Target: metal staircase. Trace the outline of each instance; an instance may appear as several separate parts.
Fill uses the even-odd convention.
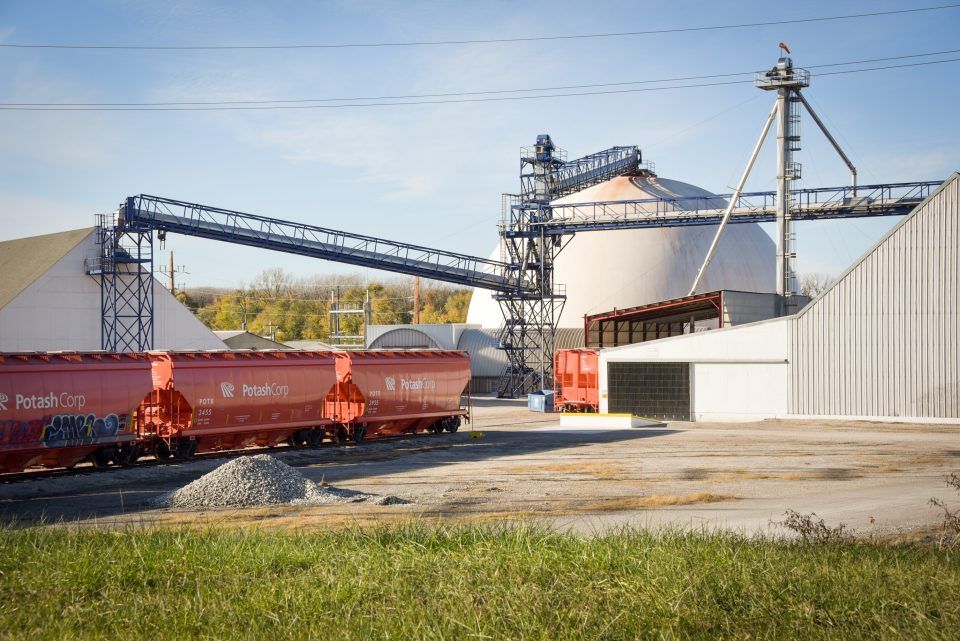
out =
[[[507,195],[503,220],[500,226],[501,248],[507,278],[515,287],[498,291],[494,297],[500,305],[504,318],[498,337],[499,346],[506,353],[508,364],[498,384],[498,396],[513,397],[552,385],[552,369],[556,327],[566,299],[564,288],[554,282],[554,259],[563,246],[563,238],[545,233],[553,218],[553,201],[615,177],[627,174],[636,175],[643,170],[640,150],[637,146],[615,147],[568,162],[563,151],[555,146],[548,134],[538,136],[535,146],[522,149],[520,168],[521,192],[516,195]]]

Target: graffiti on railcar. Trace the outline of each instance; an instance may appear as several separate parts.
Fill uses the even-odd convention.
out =
[[[0,444],[19,444],[39,442],[49,448],[79,446],[87,445],[111,439],[129,427],[130,418],[128,414],[119,415],[111,413],[99,418],[94,412],[86,414],[59,414],[46,417],[42,419],[0,421]]]

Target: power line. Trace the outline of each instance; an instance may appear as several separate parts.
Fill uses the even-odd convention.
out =
[[[34,102],[12,103],[0,103],[0,106],[19,107],[162,107],[185,106],[275,105],[338,102],[354,102],[366,100],[397,100],[475,96],[598,88],[713,79],[753,75],[755,71],[737,72],[628,81],[530,88],[518,88],[495,90],[398,95],[304,99],[274,99],[233,101],[143,102],[117,103],[118,102],[58,103],[38,103]],[[806,65],[806,69],[815,69],[944,55],[960,52],[960,48],[940,51],[840,62]]]
[[[517,96],[497,96],[432,100],[354,103],[347,104],[252,104],[216,103],[200,106],[19,106],[14,103],[8,104],[0,103],[0,110],[13,111],[241,111],[323,109],[337,109],[359,107],[370,107],[495,102],[572,97],[650,92],[753,83],[747,79],[724,81],[626,89],[611,89],[600,91],[589,91]],[[950,63],[960,61],[960,57],[948,59],[827,72],[818,74],[820,77],[860,73]]]
[[[227,45],[115,45],[43,43],[37,44],[13,43],[0,43],[0,48],[36,49],[103,50],[173,51],[248,50],[287,50],[401,47],[484,44],[612,38],[710,31],[833,21],[937,11],[958,8],[960,3],[895,10],[828,16],[770,21],[635,31],[503,38],[421,41],[323,44],[268,45],[263,44]]]

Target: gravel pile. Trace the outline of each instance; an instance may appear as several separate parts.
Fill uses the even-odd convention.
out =
[[[181,488],[162,495],[156,502],[157,507],[185,508],[189,509],[223,507],[252,507],[283,504],[316,505],[340,502],[353,502],[366,500],[369,496],[363,493],[321,485],[306,478],[300,472],[269,455],[260,455],[239,457],[228,462]]]

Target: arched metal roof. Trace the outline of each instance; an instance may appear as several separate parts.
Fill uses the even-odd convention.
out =
[[[374,339],[369,346],[369,349],[392,349],[396,348],[407,349],[440,349],[444,346],[439,345],[436,340],[427,334],[412,327],[405,327],[390,330]]]

